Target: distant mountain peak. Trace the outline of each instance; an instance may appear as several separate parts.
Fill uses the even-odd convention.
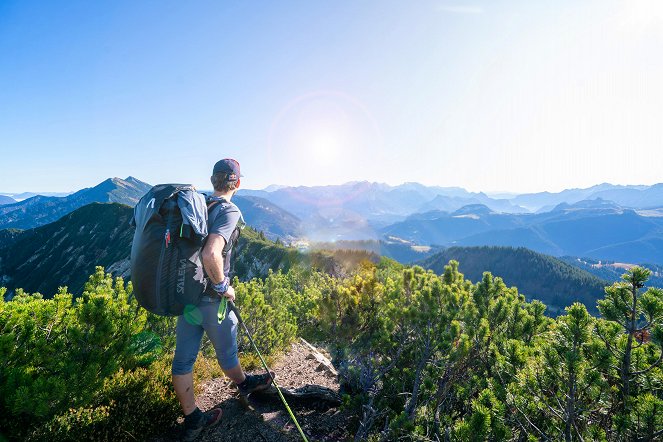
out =
[[[483,204],[471,204],[464,206],[457,210],[451,214],[452,216],[469,215],[488,215],[494,212],[487,206]]]
[[[4,195],[0,194],[0,205],[11,204],[16,203],[16,200],[9,196]]]
[[[110,192],[118,188],[125,188],[132,185],[117,177],[112,177],[106,179],[98,184],[92,187],[83,189],[75,194],[73,195],[80,194],[86,192]]]
[[[557,212],[566,211],[588,210],[595,211],[602,211],[619,212],[624,211],[622,207],[614,202],[598,197],[598,198],[582,200],[573,204],[566,203],[566,202],[558,204],[553,210]]]
[[[112,178],[110,181],[119,186],[126,187],[127,184],[131,184],[131,183],[123,179],[116,177]]]
[[[272,184],[262,189],[262,190],[266,192],[271,192],[276,191],[287,187],[289,186],[276,184]]]
[[[146,184],[146,183],[132,176],[128,176],[128,177],[123,180],[125,181],[134,184]]]
[[[558,212],[566,210],[571,207],[571,204],[570,204],[566,202],[562,202],[554,207],[551,211],[556,212]]]

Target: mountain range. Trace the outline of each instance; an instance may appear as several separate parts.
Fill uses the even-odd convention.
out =
[[[575,265],[571,257],[568,264],[553,257],[522,248],[498,247],[423,247],[400,241],[342,241],[335,243],[313,245],[305,252],[273,242],[260,232],[250,229],[245,229],[234,258],[233,273],[243,279],[265,276],[270,270],[287,270],[295,266],[315,267],[333,274],[343,274],[364,259],[376,261],[379,255],[393,257],[402,262],[413,262],[440,273],[449,260],[454,259],[460,261],[460,270],[472,281],[478,281],[485,270],[503,278],[507,285],[516,287],[530,299],[538,299],[549,305],[549,314],[555,315],[576,299],[584,303],[594,312],[595,302],[603,293],[603,287],[619,277],[616,272],[608,273],[605,267],[600,277],[596,276],[592,266],[582,270],[577,267],[587,266],[587,261],[575,259],[580,265]],[[40,292],[46,296],[52,296],[60,286],[67,285],[72,293],[80,293],[87,278],[98,264],[118,276],[129,277],[129,256],[133,231],[130,222],[133,212],[130,206],[114,203],[92,203],[77,209],[54,222],[39,227],[23,230],[13,228],[0,230],[0,285],[13,290],[20,287],[30,292]],[[471,206],[455,212],[463,220],[477,221],[473,217],[492,216],[493,212],[484,206]],[[265,200],[256,197],[237,200],[243,204],[248,204],[247,213],[255,206],[261,217],[275,210],[269,203],[265,206]],[[578,206],[586,208],[587,203],[557,207],[557,212],[579,214]],[[613,214],[615,206],[602,201],[596,211]],[[656,277],[660,277],[663,267],[654,267]]]
[[[302,233],[309,239],[316,241],[331,241],[339,239],[378,239],[377,229],[404,219],[410,214],[435,209],[450,209],[455,210],[470,204],[485,204],[494,210],[520,213],[528,211],[502,199],[493,199],[482,193],[472,193],[460,188],[450,188],[427,186],[417,183],[407,183],[397,186],[366,182],[352,182],[341,185],[319,186],[277,187],[270,191],[240,190],[238,196],[256,196],[266,199],[296,216],[302,220]]]
[[[104,203],[111,202],[134,206],[138,201],[152,186],[133,177],[129,177],[125,179],[110,178],[93,187],[84,189],[65,196],[53,196],[35,195],[18,202],[11,198],[0,195],[0,229],[10,228],[27,229],[51,223],[79,208],[94,202]],[[267,238],[274,239],[279,238],[288,242],[300,236],[300,228],[301,222],[298,218],[267,200],[253,196],[236,196],[233,200],[253,227],[264,232]]]
[[[625,208],[640,209],[663,207],[663,183],[650,186],[624,186],[605,183],[584,189],[569,189],[556,193],[544,192],[496,197],[490,197],[482,192],[474,193],[458,187],[425,186],[418,183],[407,183],[397,186],[363,181],[327,186],[271,186],[263,190],[240,190],[238,195],[252,195],[267,199],[303,219],[321,209],[333,207],[357,213],[365,218],[382,224],[404,218],[412,214],[438,210],[452,212],[464,206],[475,204],[483,204],[495,212],[508,213],[532,213],[549,211],[561,203],[573,204],[585,200],[593,200],[599,198],[612,201]]]
[[[398,186],[364,182],[352,182],[337,186],[291,187],[274,187],[260,191],[242,190],[237,194],[263,198],[280,207],[300,220],[299,228],[294,221],[289,229],[308,241],[332,244],[342,241],[368,241],[390,243],[410,243],[416,246],[493,245],[524,247],[555,256],[567,255],[632,262],[646,262],[663,263],[663,184],[648,186],[627,186],[602,184],[585,189],[570,189],[555,193],[544,192],[492,198],[483,193],[472,193],[460,188],[429,187],[416,183],[408,183]]]
[[[582,189],[568,189],[557,193],[543,192],[517,195],[509,200],[513,203],[524,207],[533,212],[544,212],[562,203],[572,204],[584,200],[600,198],[610,200],[629,208],[638,208],[659,207],[663,206],[663,184],[658,184],[651,186],[633,185],[627,186],[605,183]]]
[[[24,200],[38,195],[45,196],[63,197],[71,194],[74,192],[24,192],[18,193],[4,192],[0,192],[0,197],[4,196],[12,198],[16,202]]]
[[[67,286],[70,292],[80,294],[87,279],[98,264],[117,276],[129,277],[129,257],[134,228],[129,224],[134,211],[129,206],[113,203],[92,203],[76,210],[53,223],[27,230],[9,229],[0,230],[0,285],[13,290],[20,287],[29,292],[40,292],[46,297],[52,296],[60,286]],[[576,269],[553,258],[523,249],[485,248],[453,248],[444,250],[419,263],[425,267],[440,273],[450,258],[461,261],[460,268],[470,280],[477,281],[485,269],[501,276],[508,285],[515,285],[530,298],[540,299],[550,305],[550,313],[555,314],[572,300],[587,302],[590,308],[606,282],[581,270]],[[262,238],[260,234],[252,229],[245,229],[234,257],[233,273],[244,280],[264,276],[270,271],[280,269],[286,271],[295,266],[314,267],[333,274],[343,274],[364,259],[376,261],[378,256],[372,252],[340,250],[332,251],[320,250],[303,253],[292,247],[286,247]]]
[[[80,207],[95,202],[115,202],[133,206],[151,187],[150,185],[131,177],[124,179],[110,178],[91,188],[84,189],[64,197],[45,196],[39,195],[14,203],[0,206],[0,228],[15,228],[26,229],[50,223]]]
[[[622,186],[603,184],[584,189],[571,189],[556,193],[508,195],[492,198],[483,193],[473,193],[457,187],[438,187],[409,182],[398,186],[365,182],[352,182],[341,185],[305,187],[271,186],[263,190],[240,190],[233,200],[240,208],[250,226],[263,233],[268,239],[305,245],[313,249],[345,247],[369,251],[407,262],[429,255],[441,247],[486,245],[524,247],[553,256],[578,256],[590,259],[609,260],[631,263],[640,262],[663,263],[663,184],[648,186]],[[0,228],[30,228],[49,223],[91,202],[117,202],[132,206],[151,186],[132,177],[124,179],[111,178],[95,186],[63,197],[39,196],[0,206]]]
[[[642,262],[663,263],[663,217],[660,211],[628,209],[609,201],[596,199],[580,201],[574,204],[561,203],[551,211],[537,214],[515,214],[497,213],[482,205],[468,206],[451,213],[438,211],[412,215],[403,221],[381,229],[381,233],[386,237],[395,237],[421,244],[477,246],[487,245],[524,247],[554,256],[570,255],[627,262]]]

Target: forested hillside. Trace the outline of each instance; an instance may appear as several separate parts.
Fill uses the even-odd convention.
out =
[[[301,232],[301,220],[292,214],[263,198],[252,196],[235,196],[232,200],[242,212],[244,218],[249,221],[251,226],[255,229],[263,232],[269,239],[273,240],[280,239],[286,241],[290,241],[297,238]]]
[[[133,235],[133,230],[129,225],[134,212],[130,207],[112,203],[94,203],[83,207],[65,216],[56,222],[40,227],[23,231],[0,230],[0,279],[3,285],[11,290],[21,288],[31,293],[39,292],[51,298],[60,286],[67,286],[72,293],[81,293],[84,283],[97,265],[108,267],[128,256]]]
[[[582,258],[565,256],[558,258],[568,264],[586,271],[610,283],[618,281],[626,270],[634,265],[632,264],[617,263],[607,260],[599,260],[588,258]],[[640,263],[639,265],[652,271],[648,284],[655,287],[663,287],[663,265]]]
[[[314,250],[359,250],[366,251],[395,260],[401,263],[408,264],[419,261],[432,255],[441,249],[441,247],[421,246],[401,240],[358,240],[356,241],[344,240],[333,242],[311,243],[310,248]]]
[[[581,302],[591,311],[596,313],[596,301],[603,296],[606,282],[587,272],[574,267],[555,258],[523,248],[501,247],[450,247],[420,262],[423,267],[434,271],[439,274],[451,259],[459,262],[459,270],[470,281],[480,281],[486,271],[501,276],[507,285],[514,286],[530,300],[537,299],[548,306],[548,313],[552,315],[560,314],[565,307],[576,301]]]
[[[102,265],[117,276],[129,277],[129,258],[134,231],[130,223],[134,211],[130,206],[112,203],[94,203],[78,209],[53,223],[25,231],[13,229],[0,230],[0,284],[12,291],[19,287],[30,293],[39,292],[49,298],[62,286],[67,286],[70,292],[77,295],[81,293],[85,282],[96,265]],[[264,234],[247,227],[243,231],[233,260],[232,275],[244,280],[266,276],[270,270],[288,270],[295,266],[314,267],[339,276],[364,259],[376,262],[379,258],[370,252],[358,251],[318,251],[303,253],[266,238]]]

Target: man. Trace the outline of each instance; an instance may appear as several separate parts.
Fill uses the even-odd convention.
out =
[[[224,373],[238,386],[240,394],[247,395],[254,391],[267,388],[272,380],[269,374],[257,375],[248,375],[243,372],[237,356],[237,316],[230,310],[219,324],[218,314],[221,297],[234,301],[235,293],[229,278],[231,249],[223,256],[224,247],[230,242],[241,215],[240,211],[230,200],[240,187],[240,164],[232,159],[223,159],[215,164],[211,178],[214,192],[208,199],[208,236],[202,251],[202,260],[205,271],[209,279],[208,289],[193,314],[185,314],[178,317],[176,332],[176,347],[172,370],[174,388],[185,416],[183,440],[194,440],[207,427],[217,424],[221,418],[222,409],[216,408],[203,413],[196,405],[194,395],[192,370],[199,351],[203,331],[206,332],[216,351],[217,359]]]

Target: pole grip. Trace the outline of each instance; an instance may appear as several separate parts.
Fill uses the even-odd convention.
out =
[[[238,309],[235,305],[234,302],[229,299],[228,302],[228,308],[235,313],[235,315],[237,318],[239,323],[242,324],[243,322],[240,313]]]

